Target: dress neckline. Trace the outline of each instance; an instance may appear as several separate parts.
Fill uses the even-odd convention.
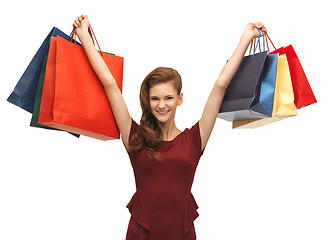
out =
[[[174,141],[186,131],[186,128],[185,130],[181,132],[177,135],[171,140],[162,140],[163,143],[170,143]]]

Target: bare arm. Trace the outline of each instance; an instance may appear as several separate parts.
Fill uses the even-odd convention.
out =
[[[252,39],[259,36],[259,31],[255,28],[259,28],[266,32],[266,28],[262,24],[258,23],[249,23],[246,27],[236,48],[233,54],[222,70],[218,78],[215,83],[206,103],[202,116],[199,122],[201,141],[202,145],[201,150],[205,148],[214,126],[221,104],[227,88],[229,84],[237,70]]]
[[[78,17],[73,24],[74,27],[76,27],[76,32],[83,46],[90,63],[93,69],[97,75],[103,86],[110,104],[124,144],[127,148],[128,145],[129,135],[131,124],[131,118],[124,100],[122,95],[111,73],[103,59],[96,49],[94,45],[88,32],[89,22],[87,15],[83,15]]]

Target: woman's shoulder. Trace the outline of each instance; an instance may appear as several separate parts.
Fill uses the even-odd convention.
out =
[[[199,125],[199,121],[197,121],[197,122],[193,124],[190,128],[186,128],[184,131],[186,136],[187,135],[193,142],[197,143],[201,142],[201,137]]]
[[[193,124],[190,128],[187,128],[183,131],[188,133],[191,134],[192,134],[198,131],[199,131],[199,121],[197,121],[197,122]]]

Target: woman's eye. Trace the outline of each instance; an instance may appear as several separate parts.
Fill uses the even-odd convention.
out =
[[[169,100],[173,99],[173,97],[167,97],[168,101]]]

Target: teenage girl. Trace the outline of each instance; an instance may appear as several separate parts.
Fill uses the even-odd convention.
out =
[[[140,91],[140,102],[142,110],[142,115],[139,125],[131,118],[123,97],[109,69],[96,49],[88,32],[89,23],[88,16],[82,15],[75,20],[73,24],[92,67],[103,85],[118,126],[123,143],[128,153],[134,172],[136,184],[136,192],[127,206],[131,214],[127,232],[126,240],[195,240],[196,236],[193,222],[198,215],[196,210],[198,207],[191,193],[191,189],[195,171],[214,126],[226,89],[235,73],[251,41],[260,35],[257,28],[267,33],[266,28],[260,23],[248,23],[233,54],[220,73],[209,96],[200,119],[195,125],[182,131],[175,126],[175,118],[176,108],[183,103],[183,95],[181,91],[182,84],[180,74],[172,68],[159,67],[148,74],[142,83]]]

